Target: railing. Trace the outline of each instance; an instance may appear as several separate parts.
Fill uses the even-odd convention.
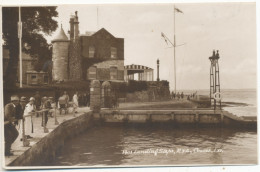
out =
[[[35,111],[36,112],[31,112],[27,115],[26,116],[26,117],[30,116],[34,116],[34,115],[38,114],[42,116],[43,132],[46,133],[50,132],[49,131],[47,127],[46,126],[45,115],[49,115],[44,113],[45,112],[47,112],[51,109],[41,109],[43,110]],[[25,117],[23,117],[22,122],[22,134],[23,146],[26,147],[30,145],[30,141],[27,139],[25,131],[25,124],[24,126]],[[55,121],[54,125],[59,125],[59,123],[57,119],[56,112],[56,106],[54,109],[54,117]],[[4,121],[4,125],[7,125],[11,123],[10,121]],[[16,119],[15,121],[17,121]]]

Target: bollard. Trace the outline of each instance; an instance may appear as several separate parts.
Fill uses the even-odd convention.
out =
[[[56,110],[56,106],[54,109],[54,113],[55,125],[59,125],[59,122],[57,121]]]
[[[28,138],[25,136],[25,132],[24,119],[22,119],[22,133],[23,145],[24,147],[28,147],[30,145],[30,141],[26,139]]]
[[[74,107],[76,106],[73,102],[73,117],[76,117],[76,113],[75,112],[76,108]]]

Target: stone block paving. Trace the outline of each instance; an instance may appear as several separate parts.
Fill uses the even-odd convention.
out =
[[[24,147],[23,145],[23,141],[19,140],[22,138],[22,132],[21,134],[20,132],[18,137],[12,145],[11,150],[14,155],[12,156],[6,156],[5,159],[5,164],[7,165],[9,164],[19,156],[22,154],[32,146],[39,141],[45,136],[55,129],[55,128],[60,125],[55,125],[55,118],[49,116],[48,122],[46,126],[49,131],[48,133],[44,133],[44,127],[41,126],[42,121],[42,117],[40,115],[39,117],[33,116],[33,119],[34,133],[30,134],[33,138],[29,139],[30,143],[31,144],[27,147]],[[85,113],[90,111],[89,107],[79,107],[77,111],[79,113],[75,113],[75,117],[72,108],[69,108],[68,114],[64,114],[64,110],[60,116],[59,111],[60,110],[56,110],[56,114],[57,120],[59,123],[60,124],[65,121],[68,120],[75,118]]]

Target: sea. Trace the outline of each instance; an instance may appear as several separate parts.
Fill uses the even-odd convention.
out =
[[[98,167],[121,167],[158,166],[185,166],[218,165],[248,165],[257,164],[257,132],[253,130],[233,129],[209,127],[207,128],[174,128],[167,126],[148,126],[133,125],[131,126],[105,125],[94,127],[66,142],[60,153],[53,162],[46,165],[61,166],[75,166]],[[239,116],[257,116],[257,99],[256,90],[222,90],[222,101],[240,103],[244,104],[234,104],[229,107],[223,108]],[[207,90],[198,90],[196,94],[207,95]]]
[[[257,93],[256,89],[224,89],[222,90],[221,91],[221,95],[222,99],[220,100],[224,103],[226,102],[230,103],[229,106],[225,107],[222,108],[238,116],[257,116]],[[205,95],[209,96],[209,90],[198,90],[197,93],[199,95]],[[231,104],[234,103],[233,105]]]

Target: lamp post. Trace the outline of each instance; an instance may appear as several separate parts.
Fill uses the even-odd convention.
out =
[[[19,66],[20,70],[19,70],[20,72],[20,88],[22,88],[22,79],[23,81],[22,74],[22,29],[21,14],[21,8],[19,5],[19,15],[18,30],[19,46],[19,56],[20,68]]]
[[[159,59],[157,59],[157,81],[160,81],[159,74]]]

